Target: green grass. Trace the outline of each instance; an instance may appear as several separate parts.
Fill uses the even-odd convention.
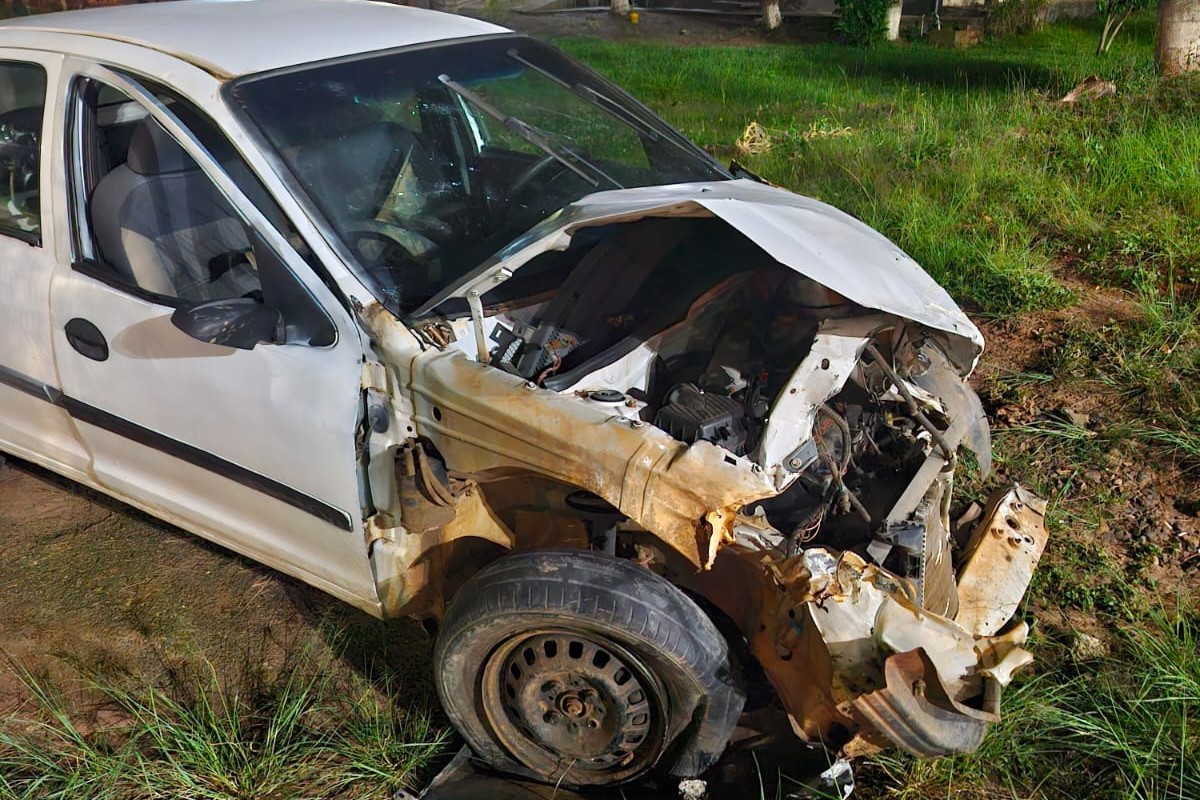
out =
[[[1055,654],[1062,660],[1034,675],[1019,678],[1004,697],[1005,718],[992,729],[980,750],[970,755],[919,763],[901,755],[889,754],[875,758],[864,774],[871,786],[890,785],[887,796],[904,800],[937,797],[978,798],[1079,797],[1136,800],[1155,798],[1186,800],[1200,796],[1200,726],[1195,718],[1200,695],[1200,617],[1173,615],[1158,608],[1139,625],[1122,628],[1113,654],[1097,663],[1076,664],[1065,650],[1043,642],[1039,652]]]
[[[958,52],[917,44],[858,51],[838,46],[686,47],[574,39],[557,43],[628,88],[700,143],[727,155],[747,124],[757,122],[770,132],[773,144],[767,152],[738,159],[765,178],[849,210],[894,239],[960,298],[986,313],[1002,314],[1069,303],[1073,294],[1058,277],[1058,268],[1068,262],[1076,272],[1121,285],[1145,270],[1159,276],[1169,267],[1189,283],[1200,276],[1200,232],[1193,223],[1200,215],[1200,94],[1191,87],[1158,88],[1149,56],[1153,19],[1144,15],[1132,20],[1108,59],[1093,56],[1098,22],[1064,25]],[[1120,95],[1073,108],[1052,103],[1089,73],[1115,80]],[[848,127],[850,134],[836,137],[804,134]]]
[[[0,800],[151,800],[186,797],[195,800],[293,800],[297,797],[342,799],[389,797],[399,788],[413,788],[416,776],[446,744],[446,734],[433,725],[427,712],[406,707],[400,687],[355,677],[335,679],[338,665],[303,654],[269,680],[255,674],[223,678],[202,669],[173,671],[165,689],[139,684],[132,690],[110,676],[98,680],[90,689],[108,711],[112,723],[98,730],[80,724],[77,705],[45,679],[8,664],[25,686],[31,701],[24,708],[0,720]]]

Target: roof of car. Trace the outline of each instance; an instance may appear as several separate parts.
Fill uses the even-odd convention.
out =
[[[503,28],[475,19],[422,9],[364,0],[177,0],[166,2],[95,8],[11,19],[0,23],[0,44],[20,46],[14,35],[19,31],[41,31],[120,41],[176,56],[222,77],[238,76],[359,53],[465,37],[508,32]]]

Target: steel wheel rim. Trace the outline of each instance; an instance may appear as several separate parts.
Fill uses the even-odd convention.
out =
[[[567,783],[589,784],[588,776],[604,775],[603,782],[614,782],[638,774],[653,764],[662,749],[664,692],[648,668],[626,649],[600,634],[550,629],[518,634],[498,647],[484,664],[481,700],[487,721],[497,740],[522,764],[549,778],[565,777]]]

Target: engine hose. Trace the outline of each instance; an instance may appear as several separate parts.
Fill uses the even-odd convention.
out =
[[[889,378],[893,382],[904,399],[911,416],[928,431],[949,464],[953,464],[957,461],[955,451],[951,449],[942,434],[919,408],[915,400],[905,383],[883,357],[874,344],[868,344],[866,350]]]
[[[825,403],[818,409],[818,413],[823,413],[833,421],[843,435],[844,447],[841,462],[840,471],[844,474],[848,468],[851,460],[852,436],[849,426],[845,418]],[[815,438],[820,441],[819,433],[814,427]]]

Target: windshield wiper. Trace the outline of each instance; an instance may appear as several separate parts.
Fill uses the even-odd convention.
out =
[[[689,155],[694,155],[693,144],[679,141],[676,136],[666,135],[634,110],[581,82],[572,84],[546,69],[524,58],[515,47],[505,53],[510,58],[542,75],[550,80],[582,97],[598,107],[602,107],[631,127],[645,135],[655,142],[665,139]]]
[[[662,137],[659,132],[612,99],[581,83],[572,84],[549,71],[522,57],[516,48],[507,51],[506,55],[512,59],[563,87],[581,96],[598,106],[604,106],[608,111],[631,127],[636,129],[656,142]]]
[[[594,187],[599,185],[597,175],[620,189],[625,187],[606,173],[603,169],[574,152],[557,147],[539,130],[525,121],[501,111],[480,95],[456,82],[446,74],[438,75],[439,82],[486,114],[499,122],[508,130],[542,150]],[[575,162],[586,166],[594,174],[590,175],[578,166]]]

